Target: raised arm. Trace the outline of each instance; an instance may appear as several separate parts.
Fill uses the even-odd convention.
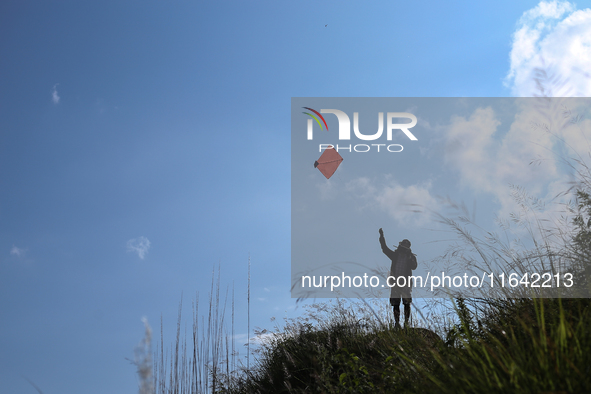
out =
[[[383,253],[389,257],[391,259],[392,259],[396,256],[395,255],[394,251],[393,251],[387,247],[386,242],[384,237],[382,228],[380,228],[379,231],[380,235],[379,240]]]

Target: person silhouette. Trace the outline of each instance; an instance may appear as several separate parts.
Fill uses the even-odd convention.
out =
[[[410,248],[411,244],[409,240],[405,239],[400,242],[396,250],[392,251],[386,244],[382,228],[378,230],[380,235],[379,240],[383,252],[387,257],[391,259],[391,267],[387,285],[391,286],[390,301],[390,305],[392,306],[395,319],[395,327],[400,329],[400,304],[401,298],[404,305],[404,310],[405,326],[407,326],[411,311],[412,295],[411,297],[412,285],[410,277],[417,266],[416,254],[415,256]],[[404,277],[405,279],[398,280],[399,277]]]

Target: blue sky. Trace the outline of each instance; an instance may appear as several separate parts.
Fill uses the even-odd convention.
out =
[[[32,379],[45,393],[128,393],[138,389],[134,369],[126,360],[143,335],[143,315],[156,327],[162,314],[167,340],[174,329],[181,292],[187,306],[197,291],[206,299],[213,267],[220,264],[223,285],[235,285],[237,334],[246,337],[246,284],[248,255],[252,263],[251,326],[270,327],[269,318],[298,315],[290,295],[290,107],[291,97],[495,97],[532,95],[531,72],[543,62],[546,67],[569,77],[571,89],[550,94],[589,96],[591,89],[583,67],[590,59],[589,4],[498,1],[489,3],[461,1],[452,4],[429,1],[401,2],[379,1],[262,2],[130,1],[76,2],[4,1],[0,6],[0,330],[0,384],[8,393],[34,393],[34,389],[22,376]]]

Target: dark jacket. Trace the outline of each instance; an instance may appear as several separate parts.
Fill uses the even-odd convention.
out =
[[[390,275],[394,277],[403,276],[407,277],[412,275],[412,271],[417,268],[417,263],[416,256],[412,252],[410,248],[407,248],[401,245],[393,252],[386,244],[384,236],[380,236],[379,240],[380,242],[383,253],[390,258],[392,262],[390,271]]]

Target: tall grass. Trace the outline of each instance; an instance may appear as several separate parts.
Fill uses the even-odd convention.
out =
[[[145,337],[135,349],[135,357],[131,364],[136,365],[139,382],[139,394],[153,394],[154,392],[153,370],[152,353],[152,331],[146,318],[142,318],[145,328]]]
[[[207,318],[199,315],[199,292],[192,304],[193,315],[191,332],[188,339],[186,329],[182,334],[182,296],[179,306],[175,340],[169,352],[164,344],[164,332],[162,319],[160,345],[157,349],[154,357],[156,361],[153,365],[149,347],[151,350],[151,330],[146,321],[146,336],[136,351],[136,359],[133,363],[137,365],[140,384],[140,394],[170,394],[215,393],[230,385],[237,375],[242,373],[237,360],[238,353],[235,349],[234,326],[234,292],[232,288],[231,312],[231,325],[228,329],[226,322],[228,299],[228,289],[222,301],[220,290],[220,272],[218,267],[218,276],[212,275],[212,279],[207,310]]]
[[[388,315],[383,322],[372,313],[367,314],[367,308],[360,310],[351,305],[340,304],[329,306],[325,303],[314,305],[312,314],[319,319],[294,321],[273,334],[262,347],[248,380],[241,376],[219,391],[226,393],[400,393],[494,393],[589,392],[591,388],[591,351],[591,334],[588,329],[591,319],[588,300],[535,299],[471,300],[457,299],[454,304],[459,322],[448,330],[442,340],[433,331],[423,328],[393,329]],[[481,315],[477,319],[470,302],[480,302]]]
[[[462,334],[458,336],[455,343],[443,352],[434,354],[439,368],[426,374],[441,392],[588,392],[591,388],[591,379],[588,374],[591,360],[591,336],[587,330],[591,322],[588,300],[532,299],[489,301],[489,313],[484,319],[478,320],[479,326],[475,328],[473,319],[465,320],[461,328]]]

